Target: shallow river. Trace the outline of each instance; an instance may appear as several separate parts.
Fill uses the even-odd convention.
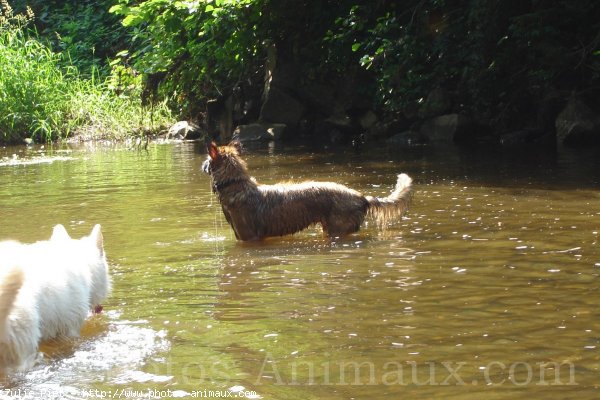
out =
[[[361,153],[273,147],[250,149],[246,157],[252,174],[261,182],[313,179],[338,181],[368,194],[387,195],[398,172],[406,172],[415,179],[416,193],[408,215],[381,233],[372,222],[356,234],[333,243],[323,238],[317,227],[289,237],[250,244],[237,243],[200,168],[205,156],[200,144],[180,144],[151,144],[146,152],[108,146],[0,149],[0,238],[31,242],[48,238],[54,225],[61,222],[75,238],[89,234],[94,223],[101,223],[114,287],[101,315],[89,319],[79,340],[43,344],[44,362],[28,373],[0,378],[0,398],[147,398],[238,397],[287,400],[294,399],[600,399],[600,153],[562,151],[541,156],[529,151],[513,155],[442,148],[366,150]]]

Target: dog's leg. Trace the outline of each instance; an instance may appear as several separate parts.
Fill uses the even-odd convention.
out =
[[[230,213],[229,212],[226,208],[227,207],[222,206],[222,210],[226,220],[233,230],[237,240],[241,240],[233,224]]]
[[[330,238],[337,237],[341,237],[358,231],[362,222],[363,218],[361,216],[353,215],[343,215],[333,214],[328,217],[322,225],[324,231]]]
[[[240,212],[238,213],[230,213],[230,223],[235,233],[236,239],[244,241],[255,241],[260,240],[263,238],[256,230],[253,223],[249,219],[245,212]]]

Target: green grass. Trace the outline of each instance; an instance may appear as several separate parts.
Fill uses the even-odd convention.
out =
[[[54,141],[76,136],[86,139],[106,139],[119,140],[134,136],[155,132],[172,122],[172,117],[165,104],[156,105],[151,109],[142,106],[140,97],[134,89],[128,96],[110,89],[108,84],[94,73],[91,79],[82,78],[76,68],[65,63],[64,55],[52,52],[49,47],[25,29],[21,23],[12,21],[5,16],[4,20],[0,20],[0,142],[9,143],[20,143],[26,138],[31,138],[38,142]]]

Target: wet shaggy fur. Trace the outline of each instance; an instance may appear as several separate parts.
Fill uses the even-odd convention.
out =
[[[325,234],[331,237],[339,237],[358,231],[366,215],[371,215],[382,225],[393,219],[398,218],[407,210],[412,194],[411,178],[405,174],[398,175],[396,186],[393,192],[385,198],[366,196],[341,184],[326,182],[281,183],[273,185],[260,185],[248,173],[246,164],[240,156],[239,144],[235,142],[225,146],[218,146],[213,142],[208,147],[208,157],[203,166],[203,170],[211,176],[213,190],[217,195],[226,219],[233,229],[237,239],[245,241],[258,240],[268,237],[292,234],[304,229],[313,224],[321,224]]]

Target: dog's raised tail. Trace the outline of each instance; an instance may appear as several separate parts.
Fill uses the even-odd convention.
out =
[[[412,179],[406,174],[403,173],[398,175],[395,188],[391,194],[384,198],[380,198],[369,196],[365,196],[369,203],[368,214],[375,218],[380,227],[384,227],[389,222],[394,219],[401,217],[404,212],[408,209],[412,198]]]
[[[20,268],[14,268],[8,272],[8,273],[1,277],[0,286],[0,338],[6,333],[6,324],[8,316],[13,307],[16,298],[23,284],[24,276]]]

